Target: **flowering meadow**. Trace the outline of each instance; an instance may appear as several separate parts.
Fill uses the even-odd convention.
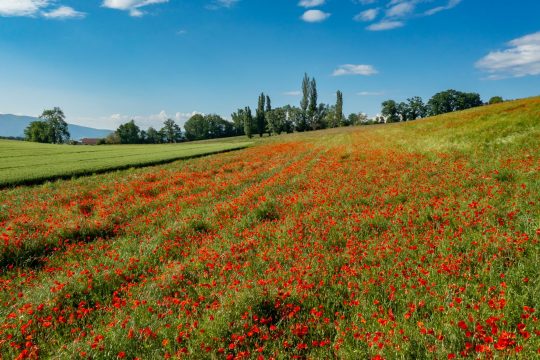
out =
[[[397,125],[367,126],[266,138],[248,149],[158,166],[3,190],[0,194],[0,358],[125,359],[181,358],[198,359],[493,359],[540,357],[540,98],[533,98]]]

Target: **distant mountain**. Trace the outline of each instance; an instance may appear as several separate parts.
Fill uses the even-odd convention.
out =
[[[20,116],[8,114],[0,114],[0,136],[9,137],[9,136],[18,137],[24,137],[24,129],[33,121],[39,120],[38,118],[27,116]],[[113,132],[111,130],[97,129],[72,124],[68,124],[69,131],[72,139],[75,140],[79,140],[83,138],[104,138]]]

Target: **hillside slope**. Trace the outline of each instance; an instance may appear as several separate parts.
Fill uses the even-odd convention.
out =
[[[537,97],[404,124],[337,129],[260,139],[254,147],[209,157],[0,191],[0,358],[110,359],[114,358],[271,359],[537,359],[540,346],[540,281],[537,270],[540,257],[540,147],[538,143],[538,101]]]

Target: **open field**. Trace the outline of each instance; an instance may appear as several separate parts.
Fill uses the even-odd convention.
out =
[[[152,358],[376,359],[535,358],[540,354],[540,279],[538,275],[540,227],[540,98],[532,98],[404,124],[339,129],[269,138],[246,149],[203,158],[0,191],[0,357],[77,359]]]
[[[208,141],[177,144],[149,145],[79,146],[56,145],[4,140],[0,140],[0,187],[18,184],[38,183],[46,180],[98,173],[106,171],[159,164],[176,160],[243,148],[251,143],[234,137],[232,140]]]

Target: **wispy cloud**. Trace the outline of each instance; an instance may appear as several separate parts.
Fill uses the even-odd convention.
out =
[[[373,31],[381,31],[394,29],[402,27],[405,25],[404,22],[400,21],[392,21],[384,20],[377,23],[372,24],[367,27],[368,30]]]
[[[389,17],[403,17],[407,15],[408,15],[414,11],[416,5],[416,1],[405,1],[392,6],[386,10],[386,16]]]
[[[306,22],[314,23],[318,22],[322,22],[329,18],[332,15],[329,13],[327,13],[320,10],[308,10],[302,15],[301,19],[305,21]]]
[[[362,96],[380,96],[384,95],[384,92],[379,92],[365,91],[361,91],[363,92],[358,92],[357,95]]]
[[[43,12],[43,16],[50,19],[74,19],[78,18],[80,19],[85,17],[86,15],[85,13],[77,11],[71,7],[67,6],[62,6],[58,8],[48,12]]]
[[[405,26],[406,22],[412,18],[426,16],[430,16],[455,7],[460,4],[463,0],[386,0],[386,5],[383,5],[384,16],[375,23],[370,24],[366,29],[372,31],[381,31],[399,28]],[[381,7],[373,9],[368,9],[355,16],[353,20],[360,21],[374,21],[378,16],[381,11]],[[356,0],[364,5],[367,5],[378,2],[369,0]]]
[[[375,9],[369,9],[361,12],[354,17],[355,22],[356,21],[365,21],[363,22],[373,21],[378,15],[380,10],[377,8],[373,8]]]
[[[371,65],[365,65],[361,64],[357,65],[351,64],[340,65],[332,74],[334,76],[357,75],[369,76],[377,74],[379,72]]]
[[[475,64],[478,69],[485,71],[490,74],[489,79],[501,79],[511,77],[521,77],[535,75],[540,75],[540,32],[536,32],[513,40],[508,43],[508,49],[493,51],[480,60]]]
[[[240,1],[241,0],[214,0],[214,1],[206,6],[207,9],[212,10],[217,10],[223,8],[230,8]]]
[[[302,7],[308,8],[320,6],[325,4],[326,0],[301,0],[298,5]]]
[[[449,1],[446,5],[442,6],[440,6],[430,9],[425,12],[425,15],[430,16],[440,12],[443,11],[451,9],[458,5],[463,1],[461,0],[449,0]]]
[[[170,0],[104,0],[102,4],[103,7],[120,10],[127,11],[129,12],[130,16],[137,17],[142,17],[145,13],[142,8],[150,5],[162,3],[166,3]]]
[[[283,95],[290,96],[298,96],[302,95],[302,92],[300,91],[290,91],[283,93]]]

